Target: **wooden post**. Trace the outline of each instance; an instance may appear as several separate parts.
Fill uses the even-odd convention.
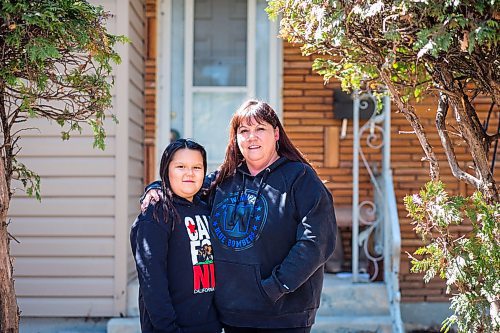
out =
[[[340,131],[339,127],[334,126],[325,127],[324,138],[324,167],[338,167],[340,158],[339,153],[339,137]]]

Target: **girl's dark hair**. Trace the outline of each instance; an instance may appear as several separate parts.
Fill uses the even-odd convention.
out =
[[[171,219],[172,223],[172,228],[174,228],[175,222],[178,222],[180,218],[174,205],[173,198],[174,194],[171,188],[168,173],[169,166],[176,152],[182,149],[188,149],[198,151],[201,153],[203,161],[204,175],[205,177],[207,170],[207,161],[206,152],[203,146],[189,139],[178,139],[167,146],[163,153],[161,160],[159,173],[161,180],[161,188],[163,193],[163,197],[155,207],[154,216],[158,221],[158,210],[162,209],[165,217],[167,217],[165,222],[168,223]]]
[[[277,152],[279,156],[283,156],[292,161],[300,161],[312,167],[311,165],[299,150],[293,144],[287,135],[276,113],[270,105],[262,101],[251,99],[244,102],[233,115],[230,122],[229,135],[229,141],[226,150],[224,161],[220,167],[218,175],[214,185],[216,185],[234,174],[238,165],[244,161],[244,158],[238,147],[237,138],[237,130],[243,123],[247,123],[253,119],[259,123],[269,123],[274,129],[278,127],[279,131],[278,149]]]

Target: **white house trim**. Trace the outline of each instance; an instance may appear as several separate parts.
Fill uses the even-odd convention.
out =
[[[256,42],[256,0],[248,0],[247,11],[247,83],[247,97],[251,98],[255,97],[256,87],[256,54],[255,50]]]
[[[192,137],[193,133],[192,118],[193,113],[192,108],[193,69],[194,49],[194,0],[186,0],[185,5],[185,39],[184,37],[185,45],[184,80],[184,137]]]
[[[159,45],[158,63],[159,73],[157,81],[158,87],[158,92],[156,96],[158,115],[156,118],[156,152],[155,174],[158,174],[160,161],[163,150],[169,143],[170,134],[163,129],[171,129],[171,123],[170,113],[171,109],[171,82],[170,78],[171,68],[171,27],[172,5],[172,0],[162,0],[159,9],[159,20],[157,20],[157,45]]]
[[[114,308],[113,312],[115,316],[119,316],[126,313],[127,265],[127,254],[126,247],[128,231],[127,224],[122,222],[128,220],[128,158],[129,142],[128,138],[129,134],[128,126],[129,108],[129,77],[128,73],[129,59],[129,44],[117,44],[116,49],[122,60],[121,64],[116,66],[115,89],[117,96],[115,102],[114,109],[120,121],[116,126],[116,140],[120,143],[116,145],[115,182],[115,230],[114,251],[115,255],[114,266]],[[117,34],[128,35],[129,27],[129,7],[127,3],[127,6],[116,5],[116,26]]]

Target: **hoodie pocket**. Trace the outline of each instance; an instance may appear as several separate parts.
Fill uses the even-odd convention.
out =
[[[284,295],[277,301],[276,305],[281,313],[294,313],[301,312],[317,308],[319,304],[316,306],[315,298],[310,279],[293,292]]]
[[[216,260],[217,286],[215,293],[215,300],[216,306],[220,309],[227,309],[233,311],[239,310],[253,312],[265,312],[272,306],[271,302],[262,289],[261,284],[261,279],[259,266],[255,265],[231,262],[218,259]]]

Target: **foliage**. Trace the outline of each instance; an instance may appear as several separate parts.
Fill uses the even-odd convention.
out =
[[[498,110],[500,99],[500,44],[500,2],[496,0],[372,0],[365,1],[339,0],[269,0],[267,9],[271,17],[280,17],[280,36],[293,43],[300,44],[304,55],[318,54],[313,66],[327,81],[332,78],[339,78],[344,89],[388,90],[399,110],[411,124],[424,150],[425,160],[429,161],[431,179],[439,180],[439,162],[427,138],[424,127],[414,110],[414,104],[424,97],[441,93],[440,100],[445,108],[438,113],[445,118],[450,105],[457,123],[456,133],[468,146],[474,166],[475,176],[459,168],[453,149],[453,144],[443,121],[438,124],[443,147],[454,176],[480,190],[488,201],[499,201],[500,195],[488,163],[491,145],[498,143],[500,129],[490,135],[484,128],[475,110],[474,101],[477,96],[485,97],[491,101],[491,110]]]
[[[30,118],[45,118],[53,120],[61,126],[61,138],[66,141],[74,131],[81,132],[83,123],[89,124],[94,134],[94,146],[104,150],[105,129],[104,129],[105,111],[111,107],[112,63],[120,63],[120,57],[113,48],[117,42],[127,41],[123,36],[108,34],[105,23],[112,16],[100,7],[93,6],[86,1],[62,0],[0,0],[0,91],[0,116],[3,138],[1,145],[6,171],[6,180],[10,186],[11,177],[19,177],[27,188],[27,192],[39,196],[39,179],[23,165],[16,162],[15,156],[19,151],[19,136],[25,128],[21,125]]]
[[[412,272],[425,272],[424,280],[427,282],[437,275],[446,281],[448,293],[456,292],[451,298],[451,307],[455,314],[443,322],[443,327],[446,331],[453,323],[457,324],[460,332],[498,332],[500,328],[500,316],[490,317],[489,310],[491,301],[499,301],[500,289],[500,214],[500,203],[487,204],[481,193],[476,191],[471,197],[449,196],[441,182],[429,182],[420,193],[405,197],[405,204],[417,232],[427,244],[417,250],[412,257]],[[471,230],[465,235],[459,235],[452,226],[467,225],[466,221],[470,223]]]
[[[388,83],[381,79],[381,71],[390,72],[390,79],[407,102],[413,97],[420,97],[424,91],[433,87],[432,77],[438,65],[445,60],[454,75],[467,77],[467,82],[474,82],[478,90],[494,93],[498,99],[499,88],[495,86],[499,73],[498,44],[500,36],[500,27],[498,22],[499,4],[494,0],[444,0],[431,1],[423,0],[334,1],[311,0],[302,1],[284,0],[269,1],[268,11],[273,16],[282,14],[280,35],[294,43],[302,44],[303,54],[324,54],[330,57],[316,59],[314,66],[326,79],[336,77],[340,79],[344,87],[358,89],[364,84],[375,86]],[[478,60],[487,62],[485,64],[475,64]]]

